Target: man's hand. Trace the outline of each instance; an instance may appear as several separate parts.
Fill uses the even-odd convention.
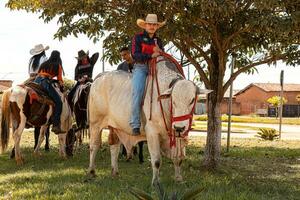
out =
[[[151,57],[154,58],[158,57],[160,54],[160,52],[154,52]]]
[[[160,52],[163,51],[159,48],[160,47],[156,45],[153,49],[153,52],[156,53],[156,52]]]

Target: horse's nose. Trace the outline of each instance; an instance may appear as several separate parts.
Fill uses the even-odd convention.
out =
[[[179,133],[184,131],[185,130],[185,126],[181,127],[178,127],[174,125],[174,128],[176,132],[180,132]]]

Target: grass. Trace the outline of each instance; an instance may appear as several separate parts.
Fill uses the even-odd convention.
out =
[[[275,117],[267,117],[249,116],[232,116],[231,119],[232,122],[247,123],[257,123],[274,124],[278,124],[279,122],[279,118],[276,119]],[[298,118],[282,118],[282,123],[285,124],[296,125],[300,125],[300,119]],[[199,121],[207,121],[207,115],[194,115],[194,120]],[[228,115],[222,115],[222,122],[228,122]]]
[[[300,195],[300,146],[299,141],[264,141],[257,139],[231,139],[232,146],[229,153],[222,153],[221,164],[217,171],[211,172],[201,167],[205,142],[205,137],[191,137],[187,151],[187,157],[182,166],[182,170],[185,182],[177,184],[173,179],[174,171],[172,163],[167,159],[163,159],[160,177],[166,192],[176,191],[183,192],[195,186],[201,186],[205,188],[198,199],[220,200],[225,199],[251,200],[262,199],[299,199]],[[128,188],[137,187],[155,196],[156,192],[151,186],[152,170],[150,165],[147,148],[144,149],[146,161],[143,165],[138,164],[138,159],[128,162],[121,158],[119,164],[120,176],[114,179],[110,175],[111,170],[108,144],[104,143],[96,158],[96,167],[97,178],[91,182],[85,182],[85,175],[89,160],[89,154],[87,142],[83,145],[73,158],[66,160],[62,160],[58,157],[57,140],[55,136],[51,135],[51,151],[38,158],[32,156],[33,137],[32,133],[24,133],[22,140],[22,151],[26,161],[25,166],[16,166],[14,160],[10,160],[8,151],[0,156],[0,199],[110,199],[115,200],[120,199],[124,200],[135,199],[128,193]],[[225,146],[225,140],[221,142]]]

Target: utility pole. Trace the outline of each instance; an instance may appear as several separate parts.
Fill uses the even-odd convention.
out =
[[[190,80],[190,65],[188,63],[188,80]]]
[[[228,105],[228,123],[227,140],[227,147],[226,151],[229,152],[230,142],[231,125],[232,106],[233,87],[233,81],[230,86],[230,93]],[[233,74],[235,63],[235,58],[236,56],[233,52],[232,56],[231,71],[231,75]]]
[[[102,72],[104,72],[105,71],[105,66],[104,66],[104,47],[102,46]],[[103,44],[102,44],[103,45]]]
[[[280,107],[279,116],[280,114],[279,123],[279,139],[281,139],[282,122],[282,118],[283,106],[283,90],[284,74],[284,70],[281,70],[280,77],[280,83],[281,87],[280,96]]]
[[[300,95],[299,93],[296,97],[296,100],[298,104],[297,110],[298,110],[297,114],[299,119],[300,111]]]

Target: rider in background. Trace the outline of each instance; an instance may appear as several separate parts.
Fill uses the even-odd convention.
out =
[[[141,104],[144,93],[144,90],[148,73],[148,62],[153,58],[155,58],[160,55],[160,52],[163,51],[163,46],[161,40],[157,37],[156,32],[159,28],[166,24],[163,22],[158,22],[156,14],[148,14],[145,20],[139,19],[137,21],[137,25],[144,30],[143,32],[136,34],[132,40],[132,53],[135,63],[133,67],[132,90],[132,107],[130,123],[132,130],[132,135],[140,135],[140,130],[141,122],[140,120]]]
[[[132,73],[133,65],[134,65],[134,61],[131,55],[131,52],[130,52],[128,47],[124,47],[120,49],[120,54],[123,61],[122,63],[118,65],[117,70],[122,70],[127,72]]]
[[[30,50],[30,54],[32,55],[29,62],[28,73],[30,77],[34,77],[35,78],[38,72],[40,65],[48,59],[45,53],[45,51],[49,49],[49,46],[44,47],[42,44],[38,44],[37,46],[36,44],[34,48]]]
[[[52,87],[51,80],[55,77],[57,77],[57,81],[59,82],[60,86],[63,86],[63,81],[62,76],[63,70],[62,65],[62,61],[60,57],[60,52],[55,50],[51,52],[51,54],[50,58],[40,66],[37,76],[34,81],[35,82],[41,85],[47,92],[54,102],[55,103],[53,115],[53,126],[51,131],[55,133],[56,134],[64,133],[66,132],[62,130],[60,126],[60,118],[62,110],[62,103],[61,98],[53,86]]]
[[[80,84],[83,84],[89,81],[92,82],[92,75],[94,66],[98,59],[99,55],[99,53],[98,52],[93,54],[93,55],[90,59],[89,56],[89,52],[86,53],[82,50],[78,51],[77,64],[75,68],[75,80],[77,81],[75,85],[70,91],[68,95],[68,102],[72,102],[72,100],[76,90]]]
[[[45,51],[49,49],[49,46],[45,46],[45,47],[41,44],[36,44],[30,51],[30,53],[32,56],[29,61],[28,72],[30,78],[28,78],[30,79],[24,82],[33,81],[37,75],[40,65],[48,59],[46,55]],[[37,145],[38,140],[40,132],[40,127],[35,127],[34,130],[34,135],[35,141],[34,150]],[[48,127],[45,132],[46,138],[45,150],[48,151],[49,149],[49,127]]]

